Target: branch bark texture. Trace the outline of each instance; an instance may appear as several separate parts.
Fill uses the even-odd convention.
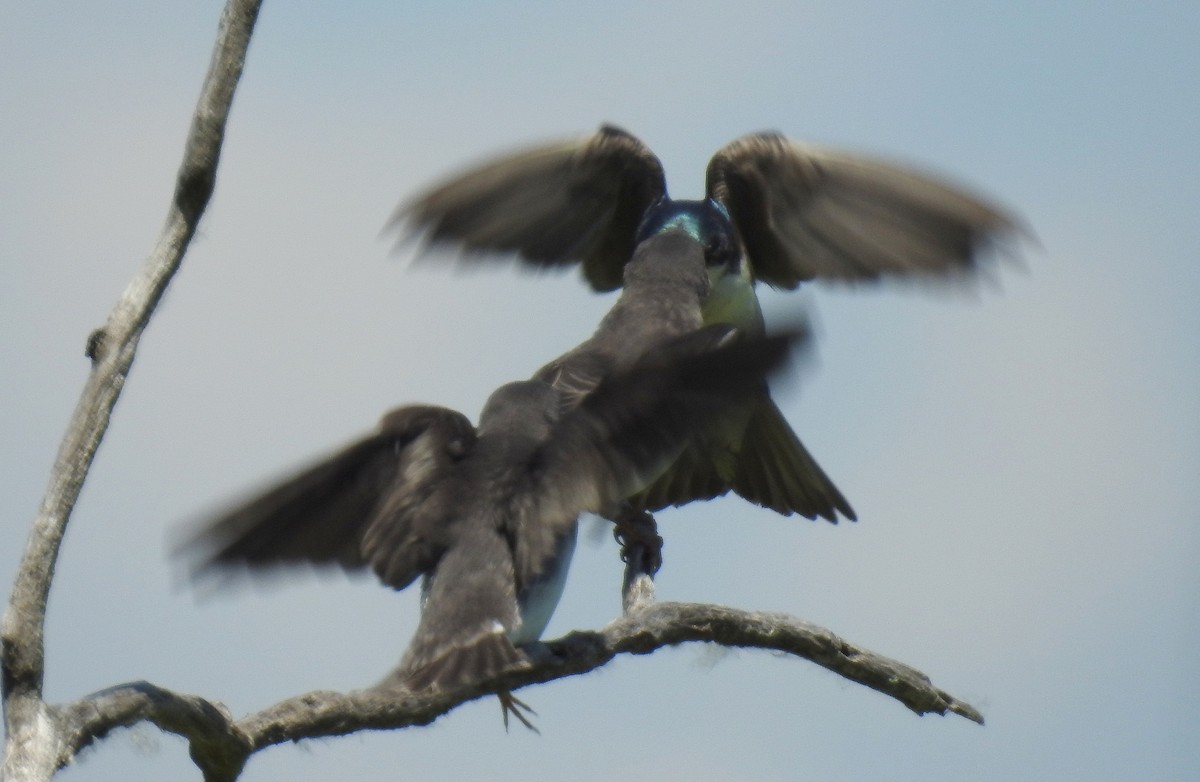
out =
[[[920,715],[954,713],[981,724],[984,718],[975,708],[933,685],[928,676],[909,666],[843,640],[829,630],[784,614],[751,612],[713,604],[657,603],[644,606],[597,631],[575,632],[532,650],[533,665],[455,692],[415,695],[401,687],[383,686],[349,693],[317,691],[291,698],[235,721],[223,707],[195,696],[174,693],[143,681],[117,686],[63,707],[50,708],[51,717],[63,727],[57,764],[67,764],[80,750],[117,728],[147,721],[189,740],[191,755],[207,782],[227,782],[237,778],[249,757],[256,751],[280,743],[343,735],[363,730],[387,730],[427,724],[464,703],[484,696],[592,671],[621,654],[647,654],[667,646],[696,641],[781,652],[801,657],[893,698]]]
[[[43,760],[29,747],[45,745],[45,734],[57,727],[41,698],[44,670],[44,624],[46,603],[57,557],[66,526],[133,361],[140,336],[173,275],[179,267],[212,192],[227,118],[262,0],[229,0],[223,13],[210,67],[195,111],[168,216],[157,245],[108,318],[107,323],[88,338],[86,353],[94,365],[57,455],[48,488],[31,531],[0,628],[0,695],[3,699],[7,738],[4,764],[0,769],[0,778],[5,780],[48,779]]]

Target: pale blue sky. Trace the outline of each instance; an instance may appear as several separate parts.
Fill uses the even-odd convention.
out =
[[[916,162],[981,190],[1024,215],[1043,244],[971,296],[901,287],[766,295],[769,319],[810,307],[820,327],[819,365],[776,385],[778,403],[863,519],[838,528],[779,517],[732,498],[666,513],[661,597],[788,611],[918,667],[987,714],[983,729],[958,718],[915,717],[898,704],[798,660],[688,646],[521,692],[538,711],[542,736],[503,732],[493,698],[466,706],[428,728],[279,747],[252,758],[244,779],[610,779],[634,773],[662,780],[1197,779],[1194,737],[1200,725],[1200,527],[1200,354],[1200,218],[1199,6],[1192,3],[903,3],[576,3],[268,3],[261,16],[228,132],[215,198],[188,259],[150,327],[65,542],[47,623],[48,696],[59,701],[134,678],[222,700],[239,715],[308,689],[363,687],[394,666],[415,625],[415,598],[360,581],[299,575],[277,586],[199,601],[180,587],[165,548],[170,530],[365,430],[391,405],[428,400],[476,414],[487,394],[586,337],[612,299],[589,294],[573,274],[535,279],[499,269],[465,276],[391,257],[378,232],[397,202],[431,180],[499,151],[616,122],[643,138],[663,158],[675,196],[698,196],[709,155],[735,136],[761,129]],[[7,589],[60,437],[88,370],[81,351],[157,238],[222,4],[211,2],[4,3],[0,12],[0,242],[0,583]],[[111,738],[60,777],[65,780],[193,779],[183,742],[145,728]],[[604,624],[618,612],[619,563],[607,533],[585,537],[550,635]]]

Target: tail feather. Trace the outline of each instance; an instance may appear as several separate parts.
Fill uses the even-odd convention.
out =
[[[765,396],[757,406],[745,430],[732,487],[737,494],[748,500],[786,515],[794,512],[811,519],[820,517],[836,524],[839,513],[852,522],[858,518],[849,503],[801,443],[771,399]]]
[[[529,660],[525,654],[517,649],[502,629],[478,636],[466,644],[448,646],[434,657],[414,664],[408,663],[403,673],[406,686],[414,692],[432,689],[450,691],[497,676],[506,671],[529,666]]]

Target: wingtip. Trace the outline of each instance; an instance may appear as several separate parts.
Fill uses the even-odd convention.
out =
[[[597,135],[602,136],[619,137],[636,140],[634,135],[622,127],[610,122],[603,122],[597,131]]]

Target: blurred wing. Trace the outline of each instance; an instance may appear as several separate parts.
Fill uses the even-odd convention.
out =
[[[815,278],[857,281],[889,276],[943,277],[976,269],[981,250],[1025,232],[1011,216],[984,200],[933,177],[897,165],[793,142],[778,134],[764,133],[740,137],[717,152],[708,164],[707,194],[728,208],[746,248],[755,277],[777,287],[793,289],[799,282]]]
[[[562,525],[572,523],[581,511],[604,512],[648,485],[670,466],[693,438],[705,432],[721,414],[760,389],[768,373],[783,363],[796,335],[761,338],[736,338],[736,329],[727,325],[714,325],[675,340],[647,355],[629,370],[607,377],[576,409],[563,416],[540,456],[540,468],[529,488],[529,499],[517,515],[514,553],[518,579],[524,584],[539,577],[554,553],[563,533]]]
[[[459,245],[468,252],[515,252],[532,267],[547,268],[582,262],[585,276],[595,290],[613,290],[621,285],[623,267],[633,252],[635,234],[646,211],[665,195],[665,177],[660,162],[644,144],[623,130],[607,125],[583,139],[538,147],[476,167],[399,207],[390,225],[406,224],[406,231],[423,233],[427,243]]]
[[[458,499],[457,465],[473,448],[476,436],[475,428],[463,415],[445,408],[428,407],[420,423],[415,426],[398,421],[408,434],[393,481],[376,503],[361,536],[360,551],[382,583],[397,589],[404,589],[419,575],[430,571],[450,544],[453,531],[451,523]]]
[[[361,569],[371,562],[375,552],[363,545],[364,534],[384,500],[399,496],[418,497],[438,479],[446,464],[456,459],[469,448],[475,434],[472,425],[461,414],[444,408],[416,406],[397,409],[384,418],[377,434],[360,441],[275,486],[259,496],[192,531],[177,551],[193,561],[193,573],[305,563],[338,565],[347,570]]]

